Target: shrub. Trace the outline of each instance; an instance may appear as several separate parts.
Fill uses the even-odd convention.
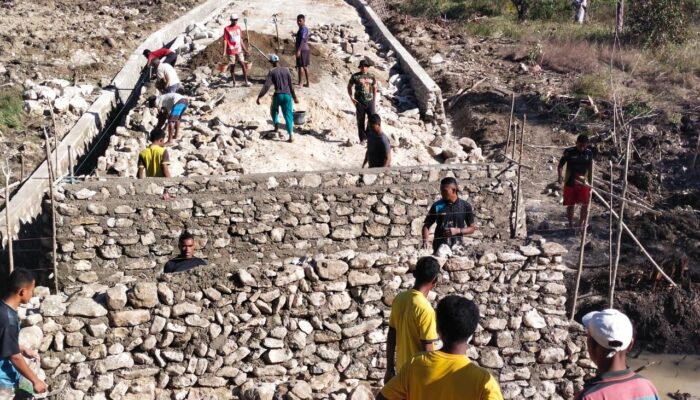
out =
[[[609,82],[608,77],[602,74],[582,75],[573,85],[572,90],[577,94],[585,96],[590,96],[594,98],[609,98]]]
[[[687,37],[687,28],[691,15],[685,10],[686,4],[678,0],[637,0],[627,9],[627,28],[630,35],[647,45],[657,45],[667,43],[676,43],[683,42]]]
[[[14,129],[22,127],[24,118],[24,105],[21,92],[17,90],[9,89],[0,89],[0,126]]]

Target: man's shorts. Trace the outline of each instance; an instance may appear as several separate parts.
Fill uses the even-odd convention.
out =
[[[187,100],[182,99],[177,103],[176,103],[171,110],[168,121],[172,123],[179,121],[181,117],[184,113],[187,108],[188,105]]]
[[[573,186],[564,186],[563,195],[563,206],[573,206],[577,204],[589,204],[590,188],[584,185],[577,184]]]
[[[310,51],[306,50],[306,51],[302,50],[300,53],[300,57],[296,57],[296,66],[299,67],[308,67],[310,64]]]
[[[236,54],[232,54],[228,55],[228,58],[229,64],[234,64],[238,62],[244,63],[245,61],[245,56],[243,52]]]

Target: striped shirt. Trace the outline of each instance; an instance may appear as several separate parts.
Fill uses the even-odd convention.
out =
[[[628,369],[620,371],[612,371],[601,374],[585,382],[582,390],[575,396],[575,400],[660,400],[660,397],[652,382],[635,373]]]

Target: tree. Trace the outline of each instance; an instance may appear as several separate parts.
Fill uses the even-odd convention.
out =
[[[525,20],[528,11],[530,7],[530,0],[511,0],[512,3],[515,7],[517,11],[518,16],[518,20],[523,21]]]

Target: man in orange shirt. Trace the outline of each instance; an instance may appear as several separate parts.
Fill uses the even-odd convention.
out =
[[[243,71],[244,83],[245,87],[251,85],[248,79],[248,71],[245,62],[245,56],[249,53],[243,39],[242,29],[237,23],[239,17],[237,14],[233,14],[230,18],[231,24],[224,28],[223,44],[224,46],[224,54],[227,58],[233,86],[236,86],[235,69],[236,62],[240,65]]]

